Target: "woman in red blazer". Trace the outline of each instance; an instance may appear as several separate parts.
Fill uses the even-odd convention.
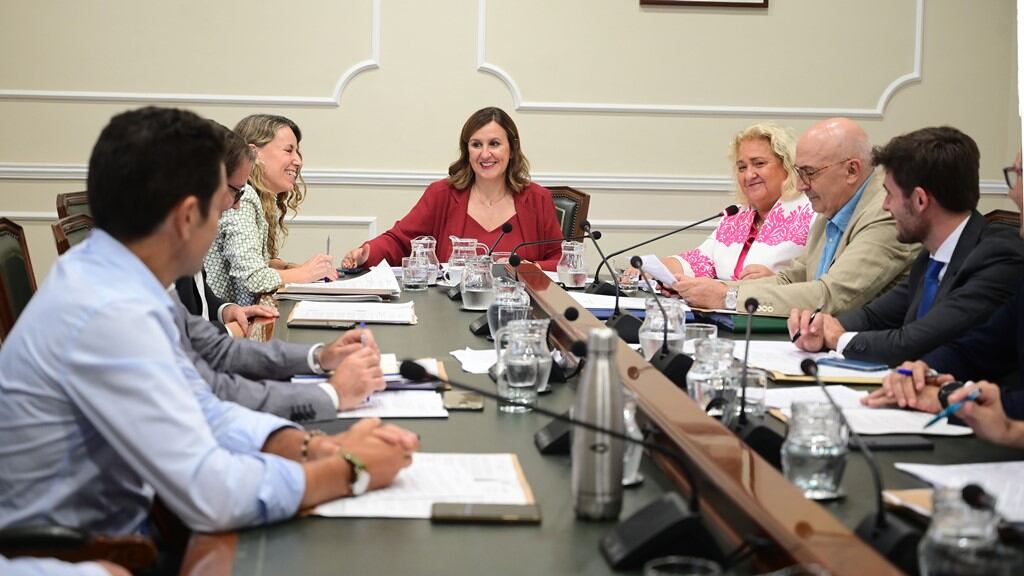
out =
[[[550,192],[530,180],[528,160],[522,152],[517,127],[509,116],[499,108],[489,107],[475,112],[464,124],[460,138],[460,158],[449,167],[449,177],[431,184],[411,211],[386,232],[348,252],[342,262],[343,267],[350,268],[386,261],[397,266],[411,251],[411,240],[421,235],[430,235],[437,239],[436,254],[441,263],[448,260],[452,247],[449,237],[474,238],[490,247],[498,240],[504,223],[512,224],[512,231],[503,236],[494,251],[508,251],[521,242],[563,237]],[[545,270],[554,270],[561,255],[560,241],[525,247],[517,252],[523,259],[536,262]]]

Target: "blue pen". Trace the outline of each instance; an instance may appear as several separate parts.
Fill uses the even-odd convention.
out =
[[[969,393],[967,397],[960,401],[949,405],[949,406],[940,412],[927,423],[923,428],[927,428],[937,423],[944,418],[946,418],[960,410],[967,401],[975,401],[979,396],[981,391],[977,388]]]
[[[913,376],[913,371],[909,369],[903,368],[898,368],[894,371],[900,374],[906,376]],[[934,378],[938,376],[938,372],[933,369],[929,369],[926,373],[926,378]]]
[[[367,339],[366,324],[364,320],[359,323],[359,329],[361,330],[360,339],[362,347],[366,348],[367,344]]]

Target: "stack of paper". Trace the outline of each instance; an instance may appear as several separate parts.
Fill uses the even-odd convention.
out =
[[[395,324],[415,324],[417,320],[414,307],[414,302],[398,303],[342,302],[318,302],[302,300],[295,305],[289,318],[289,325],[308,325],[315,326],[319,324],[327,325],[340,322],[357,322]]]
[[[502,504],[526,505],[534,502],[532,493],[523,476],[517,457],[513,454],[414,453],[412,464],[399,472],[391,486],[353,498],[345,498],[322,504],[314,509],[313,514],[330,517],[430,518],[432,505],[436,502]]]
[[[910,434],[940,436],[967,436],[973,433],[969,427],[949,424],[947,418],[928,428],[924,426],[933,418],[935,414],[899,409],[879,409],[860,406],[858,407],[843,407],[843,412],[852,429],[860,435]],[[791,417],[791,409],[785,408],[779,410],[786,420]]]
[[[786,341],[764,341],[752,340],[750,344],[749,365],[770,371],[776,379],[814,381],[809,377],[804,376],[799,364],[805,359],[810,358],[815,360],[836,354],[806,352],[799,349],[793,343]],[[890,370],[885,370],[868,372],[828,366],[819,366],[819,374],[824,381],[860,384],[880,384]],[[734,349],[734,356],[742,361],[744,356],[745,346],[741,340],[737,340]]]
[[[399,364],[396,353],[381,354],[380,366],[388,390],[437,390],[441,384],[439,380],[431,380],[420,382],[415,382],[405,379],[399,372]],[[416,362],[425,368],[429,374],[443,377],[441,364],[434,358],[417,359]],[[296,375],[291,378],[292,383],[310,383],[315,384],[326,383],[329,377],[325,375]]]
[[[355,298],[365,299],[371,296],[378,301],[400,294],[400,286],[390,267],[386,265],[379,265],[371,268],[369,272],[355,278],[326,282],[304,283],[288,283],[274,296],[279,299],[313,300],[328,301],[351,301]]]
[[[395,390],[375,393],[361,405],[353,409],[338,413],[338,419],[355,419],[372,417],[383,418],[448,418],[448,411],[444,408],[442,395],[432,390]]]

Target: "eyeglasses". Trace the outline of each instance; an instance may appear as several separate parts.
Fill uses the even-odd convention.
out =
[[[236,187],[229,183],[227,183],[228,188],[233,191],[234,195],[234,203],[238,203],[243,195],[244,187]]]
[[[796,167],[796,172],[805,185],[810,186],[813,180],[821,174],[822,172],[831,167],[843,164],[853,158],[847,158],[819,168]]]
[[[1018,182],[1024,170],[1018,166],[1011,166],[1003,168],[1004,178],[1009,188],[1014,188]]]

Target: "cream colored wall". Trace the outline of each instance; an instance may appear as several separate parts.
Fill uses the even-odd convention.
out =
[[[428,182],[441,177],[456,154],[458,130],[469,113],[487,104],[503,107],[517,120],[536,180],[544,184],[571,184],[592,194],[590,217],[604,233],[607,252],[714,212],[733,198],[725,146],[734,132],[755,121],[771,118],[799,132],[824,117],[842,113],[859,119],[876,143],[926,125],[951,124],[974,136],[982,150],[983,210],[1008,206],[1000,169],[1010,162],[1021,137],[1018,118],[1015,5],[1006,0],[773,0],[767,10],[708,8],[641,8],[638,0],[366,0],[279,3],[185,0],[157,3],[111,0],[103,3],[45,0],[0,4],[0,114],[7,136],[0,141],[0,212],[26,225],[37,276],[41,281],[56,257],[49,224],[54,218],[54,194],[84,189],[85,166],[92,143],[111,114],[148,103],[184,106],[229,125],[250,112],[274,112],[292,117],[302,128],[309,196],[293,226],[283,256],[296,261],[322,250],[329,234],[335,254],[386,228],[409,209]],[[696,244],[707,228],[656,244],[652,251],[666,252]]]

